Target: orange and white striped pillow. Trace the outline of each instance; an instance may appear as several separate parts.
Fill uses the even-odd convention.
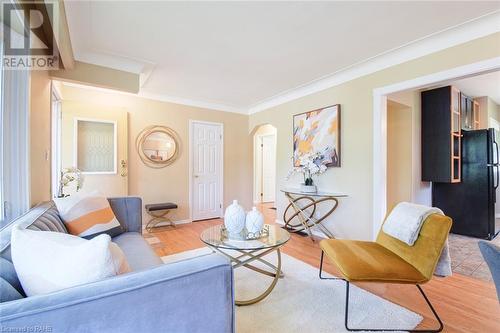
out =
[[[122,225],[120,224],[112,210],[107,199],[95,192],[84,194],[79,193],[65,198],[58,198],[54,200],[60,215],[69,233],[83,238],[90,239],[100,234],[106,233],[112,237],[119,235],[125,231]]]

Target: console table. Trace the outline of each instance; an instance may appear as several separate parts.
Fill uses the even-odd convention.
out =
[[[339,203],[337,198],[346,197],[348,196],[342,193],[326,192],[320,191],[312,193],[303,192],[299,189],[286,188],[281,190],[285,195],[289,201],[289,204],[285,210],[283,215],[283,219],[285,224],[284,228],[291,232],[300,233],[306,232],[314,243],[312,235],[311,228],[315,226],[323,232],[328,238],[335,238],[333,234],[321,223],[335,211]],[[320,203],[325,205],[329,205],[327,212],[318,217],[314,216]]]

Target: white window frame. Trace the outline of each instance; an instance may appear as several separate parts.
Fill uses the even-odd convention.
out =
[[[62,104],[60,96],[53,83],[51,89],[51,163],[51,190],[53,198],[57,197],[60,189],[60,181],[62,169],[62,150],[61,146],[62,124]]]
[[[30,74],[27,70],[17,70],[8,72],[2,71],[2,92],[1,105],[2,120],[0,133],[2,137],[1,144],[2,148],[1,155],[1,172],[2,176],[1,183],[1,208],[0,221],[1,225],[7,224],[27,211],[30,205],[30,106],[29,104]]]
[[[86,172],[82,171],[82,174],[91,175],[104,175],[117,174],[118,145],[117,136],[117,121],[111,120],[105,120],[92,118],[78,117],[74,117],[74,131],[73,135],[74,139],[73,156],[74,166],[78,169],[78,121],[82,121],[104,123],[113,124],[113,146],[114,144],[113,151],[114,156],[113,159],[113,171]]]
[[[30,191],[30,121],[30,95],[31,75],[28,69],[21,70],[23,76],[16,77],[12,76],[15,71],[9,71],[8,78],[14,80],[6,87],[6,73],[3,68],[4,46],[3,36],[0,34],[0,130],[0,227],[6,226],[29,209],[31,196]],[[16,140],[12,140],[12,125],[19,126],[25,132]],[[25,37],[9,28],[11,38],[20,40]],[[6,103],[13,104],[14,100],[17,104],[9,105],[9,109],[5,109]],[[0,30],[8,29],[0,22]],[[18,149],[16,154],[12,154],[12,149]],[[9,112],[8,118],[4,116]],[[15,111],[9,110],[14,107]],[[9,122],[8,126],[4,122]],[[19,17],[18,10],[16,13]]]
[[[3,146],[4,144],[2,131],[3,133],[3,84],[4,86],[3,77],[3,42],[4,41],[0,40],[0,226],[3,226],[5,217],[6,219],[6,214],[4,192],[4,182],[3,161],[4,157]]]

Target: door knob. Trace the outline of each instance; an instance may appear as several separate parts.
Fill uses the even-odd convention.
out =
[[[127,175],[127,162],[125,160],[121,160],[120,162],[121,168],[121,174],[119,174],[123,177],[126,177]]]

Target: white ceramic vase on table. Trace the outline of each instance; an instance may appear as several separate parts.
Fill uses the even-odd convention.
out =
[[[245,226],[248,233],[256,234],[260,232],[262,230],[264,223],[264,219],[262,213],[258,211],[256,207],[253,207],[252,210],[247,213]]]
[[[317,192],[317,188],[316,185],[309,185],[301,184],[301,192],[306,193],[315,193]]]
[[[226,208],[224,216],[224,225],[230,236],[233,235],[238,235],[242,232],[245,227],[245,222],[246,216],[244,208],[240,205],[239,205],[237,200],[233,200],[232,204]]]

